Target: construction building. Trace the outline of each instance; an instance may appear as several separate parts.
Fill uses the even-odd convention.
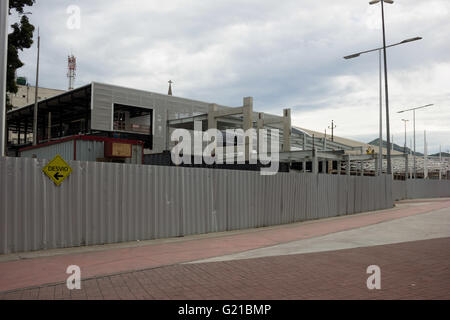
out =
[[[23,83],[24,84],[18,84],[18,92],[14,94],[12,93],[8,93],[9,100],[14,109],[20,108],[26,106],[35,102],[35,95],[36,91],[35,86],[29,85],[26,81],[26,79],[22,82],[18,78],[18,83]],[[44,100],[57,95],[64,93],[66,91],[62,90],[52,89],[39,87],[38,92],[38,101]]]
[[[115,138],[119,144],[142,145],[142,150],[135,150],[144,154],[143,160],[144,164],[171,165],[170,152],[176,143],[170,138],[173,131],[180,128],[192,131],[199,128],[203,131],[214,128],[224,133],[227,129],[279,129],[281,171],[297,170],[303,172],[375,175],[378,170],[378,158],[377,149],[351,140],[335,137],[332,141],[323,134],[291,126],[291,109],[284,109],[282,115],[273,115],[254,111],[252,97],[244,98],[242,106],[230,107],[129,88],[93,82],[93,83],[39,101],[38,106],[37,136],[38,146],[30,146],[29,142],[33,132],[33,116],[34,104],[30,104],[7,113],[7,129],[18,136],[18,140],[8,139],[9,155],[18,156],[52,157],[63,149],[71,149],[72,145],[61,148],[61,141],[67,143],[68,137],[95,137],[89,139],[100,139],[105,150],[112,146],[104,141],[112,142]],[[105,151],[86,158],[74,157],[74,152],[70,151],[69,159],[78,160],[117,161],[116,157]],[[251,152],[248,140],[244,139],[246,145],[246,154],[257,151],[257,143],[253,144]],[[392,157],[406,162],[405,155],[394,151]],[[41,155],[37,150],[41,147],[47,147],[46,151]],[[128,158],[132,157],[137,158],[136,154],[127,154]],[[259,166],[246,166],[255,169]]]

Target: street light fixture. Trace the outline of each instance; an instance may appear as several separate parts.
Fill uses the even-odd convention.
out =
[[[350,59],[358,57],[362,54],[383,50],[383,46],[378,48],[365,51],[364,51],[350,55],[344,57],[344,59]],[[420,40],[424,39],[421,37],[413,37],[415,38],[410,38],[397,43],[386,46],[386,48],[388,48],[411,42]]]
[[[379,81],[380,95],[379,127],[379,160],[378,158],[379,164],[379,174],[382,175],[382,162],[383,164],[382,157],[383,153],[382,136],[382,70],[381,55],[381,51],[383,47],[365,51],[364,51],[343,57],[347,60],[359,57],[361,54],[370,53],[375,51],[379,51]],[[423,37],[415,37],[413,38],[406,39],[398,43],[393,44],[385,47],[388,48],[415,41],[421,40]],[[386,149],[390,149],[388,145]]]
[[[434,106],[434,104],[429,104],[427,105],[426,105],[414,108],[404,110],[397,112],[400,114],[406,112],[413,111],[413,127],[414,132],[413,136],[414,144],[414,157],[413,155],[414,163],[414,169],[413,167],[414,175],[414,179],[417,179],[416,164],[416,137],[415,130],[416,126],[415,121],[415,114],[416,110],[426,108],[432,106]]]

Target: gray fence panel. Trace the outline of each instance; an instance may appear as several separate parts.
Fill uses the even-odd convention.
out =
[[[228,196],[226,189],[227,182],[226,181],[227,177],[225,172],[222,170],[213,170],[211,175],[212,179],[213,197],[213,215],[214,215],[217,227],[217,230],[212,231],[226,231],[228,223],[228,216],[227,212]]]
[[[297,175],[289,174],[284,176],[285,183],[281,182],[282,198],[282,215],[280,223],[285,224],[296,222],[295,213],[297,209],[296,206],[299,197],[298,192],[298,186],[295,180],[299,178]]]
[[[277,225],[281,224],[282,206],[282,198],[280,194],[282,190],[280,180],[280,179],[287,174],[281,174],[273,176],[259,176],[264,182],[266,188],[265,190],[264,197],[266,216],[268,218],[265,224],[266,226]]]
[[[398,181],[394,180],[393,183],[393,199],[397,201],[402,200],[407,198],[407,190],[406,188],[407,182],[403,181]]]
[[[347,176],[339,175],[338,177],[337,175],[338,186],[337,195],[339,208],[338,206],[338,215],[342,216],[346,214],[347,212],[347,200],[348,202],[347,196],[348,186],[348,181]]]
[[[398,189],[402,188],[405,192],[404,198],[407,199],[432,198],[439,197],[450,197],[450,181],[446,180],[409,180],[405,181],[394,181],[394,188],[398,188],[394,191],[394,195],[398,195]]]
[[[307,219],[307,193],[305,184],[306,178],[306,174],[300,174],[298,178],[299,179],[295,179],[296,183],[296,190],[297,190],[296,194],[294,198],[295,208],[295,220],[293,220],[297,222],[302,221],[306,221]]]
[[[41,172],[48,160],[17,158],[0,158],[0,233],[0,253],[5,253],[164,238],[212,232],[268,226],[329,217],[385,208],[392,206],[392,180],[390,176],[374,177],[357,177],[325,175],[282,173],[272,176],[262,176],[257,172],[130,165],[69,161],[74,173],[58,188]],[[448,182],[435,181],[432,186],[426,181],[423,185],[419,183],[408,185],[408,192],[415,195],[436,193],[443,196],[447,194]]]
[[[183,235],[207,233],[217,230],[212,203],[213,195],[213,189],[212,184],[213,182],[211,170],[203,170],[199,169],[183,168],[183,180],[182,184],[183,208]]]
[[[349,176],[347,176],[347,186],[348,190],[347,197],[347,214],[354,214],[355,212],[355,177]]]

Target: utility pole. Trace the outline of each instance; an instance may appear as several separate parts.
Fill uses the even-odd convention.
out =
[[[331,141],[334,142],[334,129],[338,127],[334,124],[334,120],[332,120],[332,122],[331,127],[327,127],[332,130],[332,132]]]
[[[6,156],[6,141],[7,137],[6,126],[6,98],[7,66],[7,59],[8,37],[8,26],[9,4],[9,0],[2,0],[0,6],[0,72],[0,157]]]
[[[174,81],[170,80],[168,81],[169,85],[168,95],[171,96],[173,95],[172,86],[173,82]]]
[[[33,117],[33,146],[37,145],[38,141],[38,98],[39,78],[39,66],[40,60],[39,62],[40,56],[40,32],[38,27],[38,39],[37,50],[38,48],[37,55],[37,61],[36,74],[35,95],[35,101]]]

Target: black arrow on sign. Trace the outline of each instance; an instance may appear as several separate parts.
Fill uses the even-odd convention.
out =
[[[59,172],[57,172],[54,176],[54,177],[58,182],[59,180],[59,178],[63,178],[64,176],[59,174]]]

